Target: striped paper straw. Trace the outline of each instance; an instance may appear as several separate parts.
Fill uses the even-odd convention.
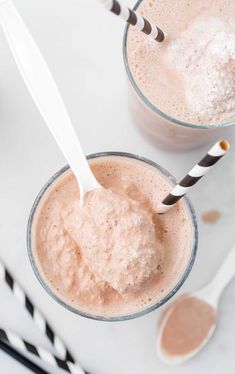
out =
[[[17,350],[24,353],[28,353],[32,354],[38,358],[43,362],[50,365],[55,368],[59,368],[64,370],[69,373],[74,374],[85,374],[81,367],[76,364],[76,365],[71,362],[62,360],[43,348],[32,344],[26,341],[14,333],[8,330],[0,329],[0,340],[5,342]]]
[[[209,151],[203,159],[196,165],[193,168],[172,190],[162,202],[158,205],[157,209],[157,213],[161,214],[165,213],[173,207],[179,199],[181,199],[189,190],[193,186],[211,169],[213,165],[217,163],[227,152],[231,146],[227,140],[221,140],[214,145]]]
[[[24,355],[20,352],[14,348],[10,345],[6,343],[0,339],[0,350],[2,351],[18,362],[23,366],[25,367],[35,374],[50,374],[49,372],[43,369]]]
[[[136,12],[130,9],[125,5],[116,0],[100,0],[108,10],[109,10],[115,14],[120,17],[125,21],[134,26],[138,29],[151,37],[155,40],[159,42],[162,42],[165,38],[166,35],[164,33],[160,28],[156,26],[151,23],[146,19]]]
[[[73,357],[62,340],[59,338],[43,315],[33,303],[32,301],[23,289],[19,284],[13,277],[9,271],[0,260],[0,280],[6,283],[19,303],[25,308],[33,320],[35,324],[39,329],[49,340],[53,346],[59,356],[62,360],[69,361],[73,363],[75,362]]]

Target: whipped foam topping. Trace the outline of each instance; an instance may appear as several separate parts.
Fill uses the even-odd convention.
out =
[[[185,90],[185,95],[189,108],[194,112],[210,117],[216,118],[224,114],[234,113],[235,107],[235,26],[213,17],[209,18],[207,16],[199,15],[180,36],[169,44],[166,59],[170,66],[174,66],[180,77],[182,78]]]
[[[74,201],[64,221],[65,226],[70,235],[79,247],[86,265],[95,276],[106,283],[121,294],[138,291],[149,280],[156,274],[157,268],[157,254],[155,226],[153,222],[151,213],[144,209],[140,203],[128,197],[107,189],[98,189],[90,192],[86,195],[82,206],[80,206],[79,201]]]

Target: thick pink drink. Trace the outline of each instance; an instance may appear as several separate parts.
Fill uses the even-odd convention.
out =
[[[183,149],[192,148],[209,141],[217,136],[227,127],[235,123],[235,29],[234,25],[235,11],[234,1],[230,0],[207,1],[201,0],[184,0],[176,2],[169,0],[143,0],[138,3],[138,11],[151,21],[156,24],[167,33],[167,39],[162,43],[158,43],[132,27],[128,27],[124,42],[124,52],[125,62],[130,83],[130,101],[131,109],[135,122],[144,133],[154,141],[171,149]]]
[[[80,206],[78,185],[70,169],[62,173],[47,185],[33,209],[29,227],[29,247],[31,260],[39,278],[49,293],[72,311],[94,318],[105,319],[126,319],[144,313],[157,307],[169,299],[180,286],[188,274],[195,256],[196,246],[196,232],[195,219],[192,209],[185,199],[180,200],[174,208],[165,215],[158,216],[155,212],[158,204],[173,186],[166,172],[145,160],[139,160],[129,155],[107,155],[90,160],[91,167],[98,180],[107,190],[98,190],[89,194],[82,207]],[[118,195],[117,205],[113,200],[113,193]],[[105,200],[100,199],[105,193]]]

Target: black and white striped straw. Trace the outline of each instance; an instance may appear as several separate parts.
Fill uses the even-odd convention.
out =
[[[25,308],[33,320],[35,324],[39,329],[49,340],[56,351],[61,360],[70,361],[68,362],[74,363],[75,361],[73,357],[62,340],[58,336],[53,330],[49,323],[43,315],[33,303],[32,301],[23,289],[19,284],[13,277],[9,271],[4,264],[0,260],[0,280],[6,283],[19,303]]]
[[[125,5],[116,0],[100,0],[108,10],[109,10],[121,18],[125,21],[134,26],[138,29],[151,37],[155,40],[159,42],[162,42],[165,38],[165,33],[158,27],[149,22],[148,20],[136,12],[130,9]]]
[[[161,214],[165,213],[171,209],[177,202],[180,199],[188,192],[190,188],[196,184],[205,174],[207,174],[210,169],[226,154],[230,147],[228,140],[221,140],[214,145],[208,152],[204,158],[196,165],[193,168],[172,190],[161,203],[157,206],[157,213]]]
[[[62,360],[45,349],[38,346],[32,344],[26,341],[14,333],[8,330],[0,329],[0,340],[8,344],[17,350],[24,354],[28,353],[33,355],[38,358],[43,362],[50,365],[55,368],[59,368],[69,373],[74,374],[85,374],[85,373],[80,366],[69,361]]]
[[[23,366],[28,369],[35,374],[50,374],[50,373],[34,362],[30,359],[14,348],[10,345],[6,343],[0,339],[0,350],[2,351],[18,362]]]

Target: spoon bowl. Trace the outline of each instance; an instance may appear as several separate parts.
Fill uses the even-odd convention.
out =
[[[179,355],[170,355],[163,349],[162,344],[162,338],[163,332],[170,317],[172,313],[174,308],[174,304],[170,306],[168,310],[164,316],[163,320],[161,323],[157,339],[157,344],[156,346],[157,354],[160,360],[169,366],[175,366],[180,364],[190,359],[196,355],[208,342],[212,336],[216,328],[216,323],[213,324],[205,338],[197,348],[193,350],[188,353]],[[196,294],[190,294],[190,297],[197,297]],[[188,294],[186,297],[189,296]]]
[[[168,365],[172,366],[180,364],[186,361],[196,355],[208,342],[212,336],[216,328],[216,319],[219,300],[224,289],[235,275],[235,246],[233,246],[213,280],[206,286],[199,290],[184,296],[179,299],[169,307],[162,319],[157,339],[156,349],[159,359]],[[196,347],[190,351],[183,354],[169,354],[163,347],[162,343],[165,329],[170,321],[170,317],[172,317],[177,305],[179,306],[180,300],[190,299],[191,298],[207,306],[207,308],[214,312],[214,319],[209,328],[209,329]],[[178,336],[178,341],[185,338],[182,336]],[[192,330],[188,331],[188,336],[192,334]],[[185,322],[181,320],[181,325]],[[203,317],[200,314],[199,318]]]

